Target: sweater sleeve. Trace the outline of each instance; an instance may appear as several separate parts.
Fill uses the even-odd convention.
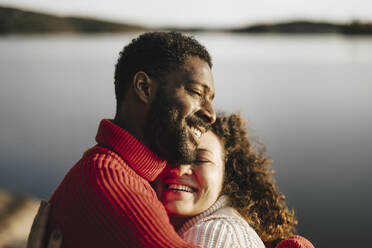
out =
[[[310,241],[303,237],[298,235],[296,235],[291,237],[286,240],[281,241],[276,247],[277,248],[314,248],[313,244]]]
[[[119,164],[112,161],[112,157],[98,154],[95,158],[89,159],[72,169],[68,174],[52,198],[54,227],[61,228],[64,236],[63,247],[88,247],[92,248],[115,247],[196,247],[183,240],[176,232],[171,224],[164,208],[161,203],[157,200],[156,195],[147,181],[141,180],[133,171],[124,169]]]
[[[201,221],[195,225],[185,232],[182,236],[185,240],[194,244],[198,245],[203,248],[237,248],[241,247],[254,248],[265,248],[261,240],[252,228],[252,230],[247,229],[243,227],[237,222],[232,222],[228,220],[224,219],[209,219],[211,220]]]

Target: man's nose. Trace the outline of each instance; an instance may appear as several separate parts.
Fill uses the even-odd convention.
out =
[[[209,124],[213,124],[216,120],[216,114],[213,108],[212,103],[211,101],[204,101],[199,112],[199,117],[200,117],[206,122]]]
[[[177,176],[192,175],[192,165],[188,164],[183,164],[185,165],[177,165],[171,168],[170,173]]]

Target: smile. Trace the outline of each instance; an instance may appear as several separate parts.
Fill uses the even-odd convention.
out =
[[[167,189],[171,190],[182,191],[192,193],[196,191],[197,190],[195,190],[190,187],[185,185],[175,184],[169,184],[168,186],[167,184]]]
[[[191,130],[198,139],[200,139],[201,135],[202,135],[202,131],[199,129],[193,126],[192,125]]]

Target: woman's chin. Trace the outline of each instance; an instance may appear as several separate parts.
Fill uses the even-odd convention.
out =
[[[195,215],[193,212],[192,206],[187,206],[189,205],[184,202],[180,201],[172,201],[174,202],[163,203],[167,213],[170,216],[187,218],[192,216]]]

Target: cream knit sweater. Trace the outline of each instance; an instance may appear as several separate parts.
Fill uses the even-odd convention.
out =
[[[264,244],[255,231],[249,225],[238,213],[238,212],[229,206],[230,202],[227,196],[221,196],[211,207],[202,213],[190,219],[178,230],[178,234],[187,241],[195,244],[203,248],[236,248],[240,247],[255,248],[265,248]]]

